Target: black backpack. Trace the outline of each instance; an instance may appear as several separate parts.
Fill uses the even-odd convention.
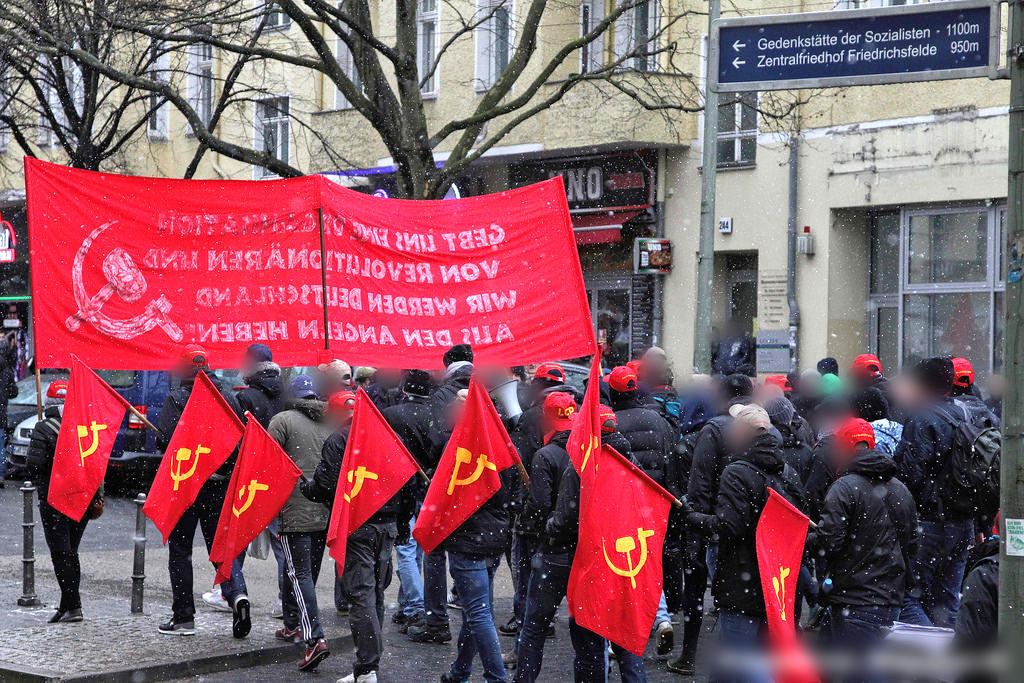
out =
[[[953,444],[942,494],[944,508],[966,515],[993,515],[999,506],[1001,453],[1001,434],[998,421],[987,407],[980,403],[954,400],[952,409],[960,414],[955,416],[941,409],[936,411],[953,427]]]

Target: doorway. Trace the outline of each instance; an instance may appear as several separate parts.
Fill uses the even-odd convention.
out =
[[[726,265],[727,321],[735,321],[745,333],[752,335],[756,333],[755,327],[758,311],[758,296],[757,253],[752,254],[727,254]]]
[[[631,275],[603,275],[599,277],[587,277],[586,288],[598,344],[604,344],[604,361],[606,366],[613,367],[627,363],[631,357],[631,334],[632,312],[631,299],[632,287]]]

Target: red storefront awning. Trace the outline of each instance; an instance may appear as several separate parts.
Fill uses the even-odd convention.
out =
[[[643,210],[629,210],[625,211],[607,211],[572,215],[572,222],[577,245],[617,242],[621,241],[621,230],[624,223],[640,214]]]

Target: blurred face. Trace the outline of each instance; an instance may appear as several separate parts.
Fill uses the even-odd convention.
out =
[[[337,431],[342,431],[348,429],[352,422],[354,414],[354,410],[344,410],[340,411],[328,411],[325,416],[329,424]]]
[[[458,423],[461,418],[465,408],[465,401],[457,400],[448,407],[448,416],[449,426],[453,427]]]
[[[928,405],[931,401],[929,392],[917,382],[907,376],[899,375],[890,380],[890,390],[893,402],[897,406],[908,412]]]
[[[801,376],[799,383],[799,392],[801,396],[810,397],[819,397],[822,393],[821,381],[819,376],[815,375],[808,375],[806,376]]]
[[[751,443],[761,432],[746,422],[734,418],[728,425],[725,432],[726,443],[732,452],[740,452],[746,449]]]
[[[988,395],[995,400],[1002,400],[1005,392],[1005,379],[1002,375],[996,374],[990,377],[987,384]]]
[[[402,378],[402,372],[400,369],[388,368],[382,368],[377,370],[376,376],[376,380],[380,382],[385,388],[394,388],[399,386]]]
[[[762,384],[755,388],[754,396],[755,402],[763,407],[768,401],[776,398],[780,398],[785,396],[784,390],[776,384]]]

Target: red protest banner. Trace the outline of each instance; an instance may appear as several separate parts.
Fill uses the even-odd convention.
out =
[[[449,201],[415,201],[383,199],[348,190],[321,176],[272,181],[177,180],[134,177],[78,170],[27,158],[25,162],[38,361],[45,367],[67,367],[70,352],[99,367],[163,369],[183,343],[197,342],[209,351],[213,365],[234,363],[241,348],[255,341],[268,343],[281,365],[313,365],[330,336],[330,353],[353,363],[395,367],[438,367],[444,350],[456,343],[471,343],[480,362],[505,366],[553,358],[577,357],[594,353],[594,337],[562,181],[556,179],[497,194]]]

